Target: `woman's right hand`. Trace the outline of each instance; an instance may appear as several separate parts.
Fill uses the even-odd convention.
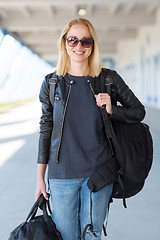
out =
[[[44,181],[45,180],[37,180],[36,196],[36,200],[39,198],[42,193],[44,197],[46,200],[48,200],[48,196],[46,192],[46,185]]]
[[[47,165],[48,164],[38,164],[37,178],[37,182],[36,195],[36,201],[40,196],[42,193],[43,195],[46,200],[48,200],[48,196],[46,192],[46,185],[44,180],[45,178],[45,173]]]

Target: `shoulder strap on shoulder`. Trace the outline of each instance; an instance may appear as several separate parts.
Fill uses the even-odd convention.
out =
[[[109,72],[109,69],[102,68],[101,77],[101,88],[102,92],[104,88],[105,93],[106,91],[111,97],[111,89],[113,82]]]
[[[54,103],[54,99],[55,89],[57,81],[57,77],[56,72],[53,72],[52,76],[49,80],[49,82],[50,88],[49,86],[50,90],[49,95],[51,104],[53,105]]]

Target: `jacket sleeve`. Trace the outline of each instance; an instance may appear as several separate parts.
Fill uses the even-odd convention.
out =
[[[49,75],[47,75],[44,80],[43,82],[40,90],[39,99],[42,104],[42,113],[40,121],[40,129],[39,138],[38,155],[38,159],[37,161],[38,163],[47,164],[49,159],[50,144],[52,131],[53,125],[53,108],[49,98],[49,82],[48,84]]]
[[[139,122],[143,120],[145,115],[145,109],[141,102],[139,100],[129,88],[123,80],[117,73],[116,71],[113,71],[112,74],[113,83],[115,87],[117,101],[121,104],[117,106],[116,105],[112,105],[112,115],[109,117],[113,120],[115,120],[122,121],[128,123],[134,123]]]

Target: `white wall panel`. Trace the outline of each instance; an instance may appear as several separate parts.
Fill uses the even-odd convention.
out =
[[[139,32],[138,36],[135,40],[125,41],[120,41],[118,48],[118,53],[116,59],[116,68],[122,76],[129,86],[146,106],[148,106],[156,108],[160,108],[160,20],[157,19],[157,25],[150,27],[142,27]]]

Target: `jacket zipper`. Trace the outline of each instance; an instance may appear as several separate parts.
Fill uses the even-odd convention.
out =
[[[89,80],[87,80],[87,82],[89,85],[94,96],[96,95],[91,84],[91,81]]]
[[[58,156],[61,143],[62,139],[62,135],[64,123],[64,120],[66,112],[67,107],[70,94],[71,90],[71,83],[69,86],[68,94],[66,102],[64,111],[63,116],[61,130],[61,132],[59,144],[57,154],[57,158],[56,163],[58,164],[59,163]]]

